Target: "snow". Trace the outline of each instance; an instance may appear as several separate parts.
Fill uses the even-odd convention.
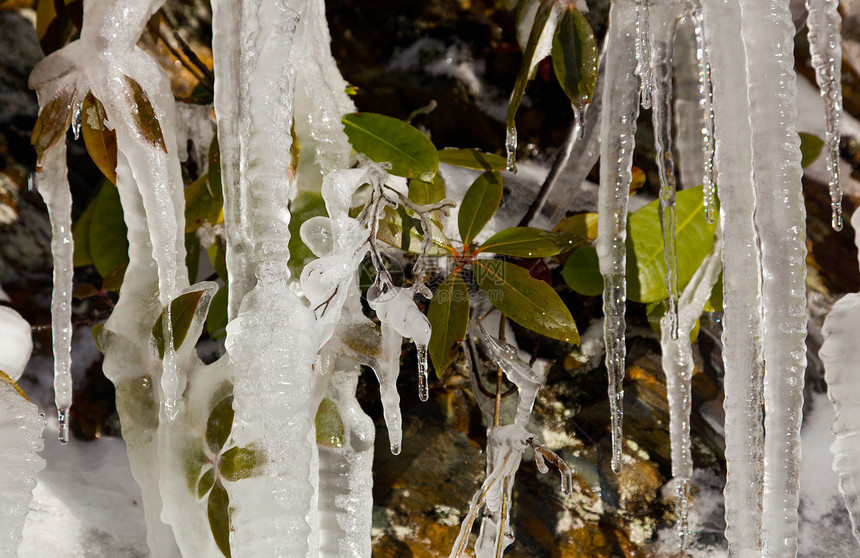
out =
[[[0,306],[0,370],[14,380],[18,380],[29,360],[33,348],[31,327],[29,323],[25,320],[14,310],[6,306]]]

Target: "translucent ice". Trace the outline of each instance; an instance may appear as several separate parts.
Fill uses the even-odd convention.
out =
[[[31,327],[29,323],[25,320],[14,310],[6,306],[0,306],[0,370],[13,380],[19,379],[29,359],[33,347]]]

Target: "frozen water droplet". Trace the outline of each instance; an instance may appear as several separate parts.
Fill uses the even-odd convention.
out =
[[[624,392],[622,390],[610,398],[611,428],[612,448],[611,467],[613,472],[617,474],[621,472],[623,451],[622,425],[623,419],[623,402]]]
[[[418,365],[419,398],[422,402],[426,402],[429,398],[428,378],[427,345],[416,344]]]
[[[38,192],[38,183],[37,178],[35,173],[31,173],[28,177],[28,191],[33,192],[33,193]]]
[[[82,100],[75,101],[74,110],[72,121],[72,129],[74,136],[75,140],[79,140],[82,122]]]
[[[688,525],[689,503],[688,495],[689,485],[689,481],[685,479],[676,479],[676,518],[677,520],[676,527],[679,537],[679,546],[681,550],[685,550],[689,544],[689,532]]]
[[[61,444],[67,444],[69,440],[69,433],[68,412],[68,408],[59,408],[58,411],[58,439]]]
[[[583,115],[587,105],[581,104],[572,105],[574,117],[575,124],[577,133],[577,138],[581,140],[584,138],[585,126]]]
[[[506,170],[512,172],[516,172],[516,160],[517,138],[517,132],[516,127],[507,127],[506,134],[506,140],[505,144],[507,157],[506,164]]]
[[[398,444],[393,444],[393,442],[390,446],[390,450],[393,456],[394,455],[399,455],[401,452],[401,446]]]

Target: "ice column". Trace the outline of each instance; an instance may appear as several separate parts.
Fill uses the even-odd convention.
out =
[[[634,72],[637,66],[636,47],[637,4],[631,0],[618,0],[611,5],[606,57],[606,67],[601,130],[601,142],[598,234],[596,244],[604,286],[603,300],[605,320],[604,334],[609,385],[608,392],[611,416],[612,449],[612,469],[620,472],[622,453],[623,380],[625,372],[626,236],[627,209],[637,117],[639,112],[638,81]]]

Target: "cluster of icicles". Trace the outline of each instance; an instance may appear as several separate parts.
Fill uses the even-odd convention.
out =
[[[369,326],[358,303],[354,270],[370,249],[366,237],[384,206],[403,201],[403,185],[375,165],[350,169],[350,147],[340,127],[340,115],[353,110],[330,54],[322,0],[213,0],[213,41],[229,284],[227,356],[206,368],[189,347],[165,343],[164,359],[152,357],[150,325],[166,307],[165,339],[171,339],[169,302],[190,289],[206,292],[187,338],[198,336],[215,284],[190,285],[184,268],[183,206],[173,102],[164,72],[135,45],[141,29],[163,0],[85,0],[81,38],[43,61],[30,78],[43,103],[72,88],[75,108],[89,90],[103,102],[118,144],[117,183],[129,231],[130,262],[120,300],[102,335],[106,374],[117,384],[118,404],[135,477],[143,488],[151,550],[155,556],[218,555],[199,504],[178,481],[187,429],[205,428],[208,399],[224,379],[234,385],[234,444],[261,446],[267,457],[264,474],[228,485],[233,514],[231,547],[237,556],[369,554],[370,474],[374,431],[353,398],[358,361],[372,366],[378,375],[393,452],[400,449],[399,400],[395,386],[402,337],[411,337],[424,354],[430,326],[411,300],[416,288],[400,289],[381,276],[369,298],[382,323],[381,333]],[[725,296],[724,336],[727,484],[726,491],[727,536],[732,556],[793,556],[796,552],[797,475],[805,349],[805,232],[792,54],[794,30],[787,2],[639,0],[614,0],[595,101],[584,116],[585,133],[575,135],[571,156],[586,173],[600,155],[599,259],[604,281],[606,363],[608,371],[614,471],[622,467],[622,411],[625,350],[625,234],[635,130],[640,105],[652,110],[659,167],[669,309],[662,322],[662,347],[671,411],[672,452],[681,540],[686,545],[687,491],[692,472],[689,433],[691,358],[689,334],[722,270]],[[451,555],[462,555],[479,507],[486,506],[476,552],[499,557],[513,538],[508,523],[512,481],[524,449],[531,444],[542,472],[547,458],[561,469],[563,490],[570,489],[570,470],[526,430],[535,394],[543,382],[508,346],[479,330],[478,340],[520,390],[516,421],[490,431],[487,480],[475,496]],[[49,208],[54,235],[55,281],[53,304],[56,396],[61,439],[66,439],[70,394],[71,230],[63,141],[47,151],[37,182]],[[809,0],[808,26],[813,62],[827,109],[826,153],[836,230],[841,227],[838,156],[841,101],[839,17],[836,0]],[[675,233],[676,150],[682,186],[704,184],[707,219],[715,217],[715,183],[720,184],[720,225],[715,245],[683,293],[679,293]],[[305,222],[301,236],[320,258],[306,268],[298,283],[310,306],[288,288],[289,199],[299,181],[320,184],[330,218]],[[141,136],[130,114],[122,75],[140,83],[162,126],[164,148]],[[346,430],[344,451],[318,450],[313,442],[313,417],[323,396],[335,402]],[[140,419],[140,410],[121,393],[147,388],[158,403],[156,426]],[[347,212],[355,189],[369,183],[378,201],[356,219]],[[380,348],[373,358],[350,351],[345,335]],[[291,126],[308,156],[290,169]],[[678,86],[674,106],[672,83],[682,83],[691,71],[694,94]],[[676,121],[693,119],[672,137],[673,109]],[[420,365],[422,398],[426,400],[426,365]],[[843,477],[843,486],[857,505],[856,488]]]

